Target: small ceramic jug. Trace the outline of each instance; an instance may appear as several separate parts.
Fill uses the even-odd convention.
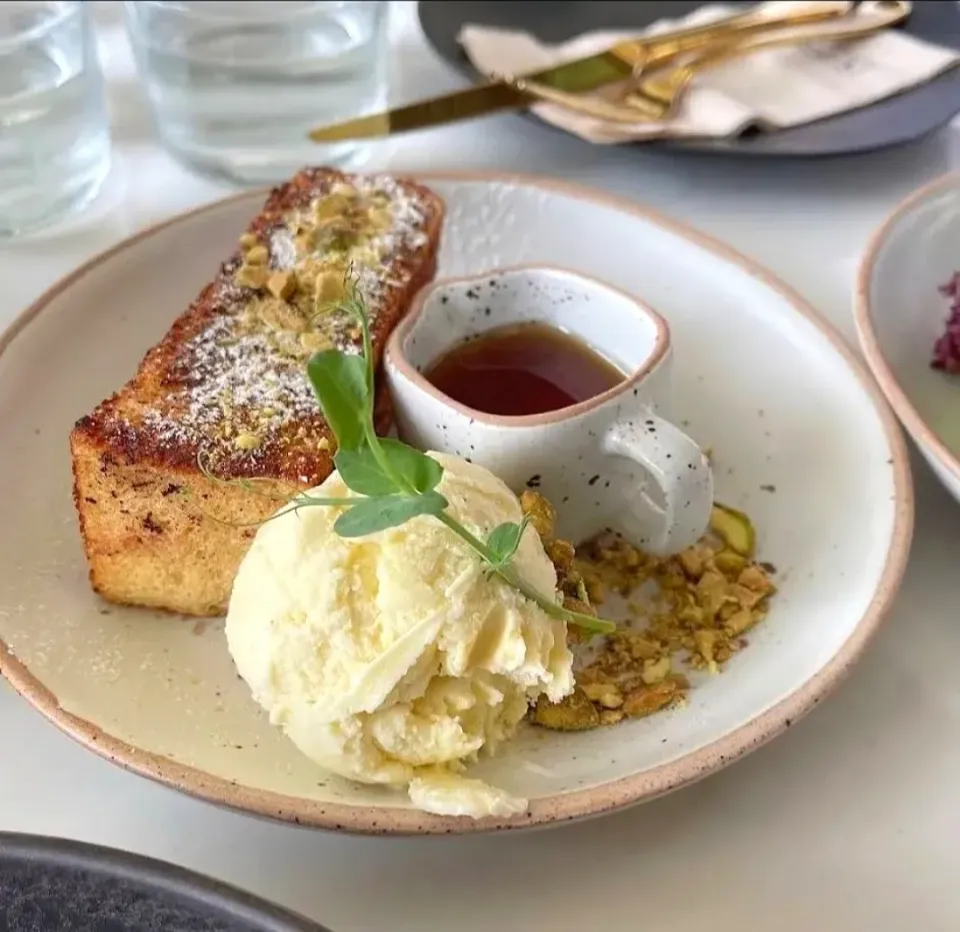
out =
[[[675,553],[694,543],[706,529],[714,496],[711,468],[697,444],[662,416],[669,383],[670,337],[665,320],[630,295],[569,270],[541,267],[518,267],[467,278],[437,281],[418,293],[410,312],[388,341],[384,363],[401,438],[421,448],[454,454],[489,468],[517,493],[528,487],[538,489],[557,509],[559,534],[578,542],[608,527],[641,548],[655,554]],[[497,416],[468,408],[442,393],[423,376],[433,363],[463,341],[493,329],[532,321],[561,329],[603,356],[624,374],[623,380],[605,392],[568,407],[528,416]]]

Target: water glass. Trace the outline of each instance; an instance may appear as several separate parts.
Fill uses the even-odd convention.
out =
[[[125,4],[127,23],[137,66],[160,138],[173,156],[201,171],[252,185],[282,180],[306,164],[354,164],[363,151],[357,143],[318,145],[307,138],[309,128],[384,108],[386,93],[386,2],[301,2],[295,0],[176,2],[133,0]]]
[[[95,197],[108,173],[110,161],[110,135],[103,80],[96,54],[95,39],[91,20],[84,2],[32,2],[28,0],[5,0],[0,3],[0,238],[41,228],[78,210]]]

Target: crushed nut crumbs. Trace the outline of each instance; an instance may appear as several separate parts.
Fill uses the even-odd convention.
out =
[[[521,506],[537,530],[558,573],[558,586],[568,608],[594,615],[611,593],[625,599],[630,610],[631,621],[597,643],[580,644],[576,628],[569,631],[577,658],[574,693],[556,704],[542,698],[531,711],[532,722],[548,729],[567,731],[585,730],[645,716],[683,704],[692,684],[677,666],[718,674],[733,655],[747,646],[746,633],[766,616],[775,587],[771,579],[773,568],[754,559],[755,532],[746,514],[715,504],[709,530],[699,542],[673,557],[653,558],[611,532],[605,532],[577,548],[554,536],[555,512],[541,494],[528,490],[521,497]]]
[[[348,273],[355,278],[373,325],[382,302],[407,282],[386,280],[381,271],[399,252],[418,249],[426,240],[427,217],[415,193],[390,176],[366,176],[338,183],[258,235],[247,231],[240,237],[238,254],[224,265],[214,285],[220,312],[184,347],[173,380],[183,388],[167,397],[164,409],[146,414],[145,423],[162,440],[200,442],[233,455],[258,456],[265,438],[287,423],[317,414],[317,402],[305,372],[305,361],[316,351],[333,346],[347,353],[360,352],[360,332],[340,306]]]

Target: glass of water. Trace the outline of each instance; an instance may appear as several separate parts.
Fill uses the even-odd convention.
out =
[[[110,135],[103,81],[97,58],[92,24],[84,2],[32,2],[28,0],[5,0],[0,3],[0,238],[41,228],[78,210],[95,197],[108,173],[110,160]]]
[[[318,146],[307,138],[309,128],[384,108],[386,95],[386,2],[301,2],[297,0],[168,2],[132,0],[125,5],[132,46],[160,138],[173,156],[197,169],[247,184],[268,183],[284,179],[306,164],[356,164],[363,151],[357,143]]]

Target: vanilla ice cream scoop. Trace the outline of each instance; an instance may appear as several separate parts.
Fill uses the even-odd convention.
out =
[[[566,644],[566,627],[484,568],[479,556],[433,516],[419,516],[398,527],[359,538],[341,539],[332,527],[343,508],[313,506],[284,513],[261,526],[236,576],[226,622],[227,643],[238,670],[259,703],[303,753],[328,770],[357,781],[408,786],[414,804],[431,812],[471,816],[506,815],[526,809],[526,801],[459,774],[482,750],[489,753],[515,732],[531,701],[544,694],[555,702],[573,690],[572,656]],[[438,489],[449,502],[449,512],[481,539],[502,522],[522,520],[520,504],[504,483],[485,469],[455,457],[429,453],[445,470]],[[526,582],[548,597],[556,594],[556,573],[534,528],[526,529],[513,563]],[[350,494],[336,472],[313,492],[331,498]]]

